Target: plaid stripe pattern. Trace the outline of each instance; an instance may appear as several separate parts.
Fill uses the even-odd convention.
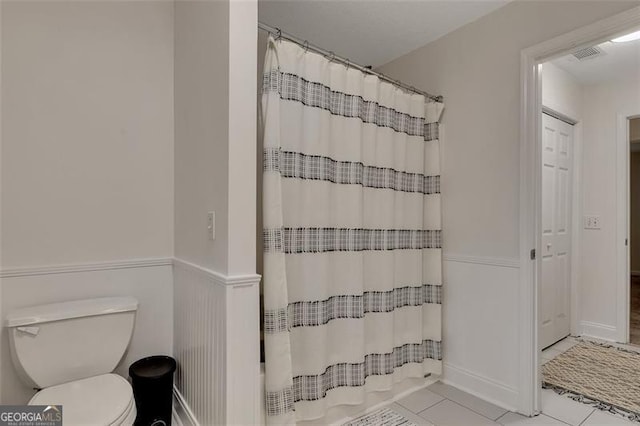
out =
[[[321,83],[309,81],[302,77],[291,73],[284,73],[277,69],[273,69],[263,74],[263,92],[275,92],[279,94],[281,99],[299,102],[306,106],[324,109],[335,115],[358,118],[364,122],[374,124],[380,127],[386,127],[413,136],[421,136],[428,140],[434,136],[432,129],[434,124],[437,130],[437,123],[429,123],[428,128],[424,118],[411,116],[373,101],[367,101],[359,95],[352,95],[333,90],[329,87]]]
[[[265,252],[283,252],[288,254],[301,253],[314,253],[338,251],[390,250],[409,249],[441,248],[441,230],[415,230],[331,228],[285,228],[266,229],[263,231],[264,245]]]
[[[424,140],[426,141],[430,141],[439,139],[439,125],[438,121],[433,123],[425,123],[424,132]]]
[[[303,153],[284,151],[277,148],[268,148],[264,150],[263,165],[265,172],[279,172],[284,178],[295,178],[327,181],[338,184],[358,184],[364,187],[387,189],[406,192],[429,194],[440,194],[440,176],[427,176],[423,174],[402,172],[394,169],[371,166],[365,166],[362,162],[337,161],[325,156],[307,155]]]
[[[441,342],[429,340],[425,340],[420,343],[411,343],[396,347],[390,353],[365,355],[363,363],[344,363],[332,365],[326,368],[325,372],[319,375],[308,375],[293,377],[293,402],[304,401],[312,401],[324,398],[329,390],[339,387],[348,386],[352,387],[359,386],[364,386],[366,378],[370,376],[392,374],[394,369],[409,363],[420,363],[427,359],[442,360]],[[291,391],[290,387],[280,391],[272,392],[267,392],[267,400],[284,400]],[[270,407],[271,415],[283,414],[287,411],[277,411],[278,406]]]
[[[436,370],[442,359],[442,343],[435,340],[442,323],[437,314],[442,303],[443,293],[440,278],[404,281],[392,278],[382,291],[375,291],[371,283],[361,282],[354,291],[332,291],[330,282],[311,282],[309,275],[300,282],[291,282],[291,276],[305,275],[305,269],[325,267],[322,253],[374,251],[385,258],[393,260],[396,250],[422,250],[407,260],[406,268],[421,270],[426,262],[440,274],[439,266],[430,264],[442,249],[442,232],[439,225],[425,225],[440,216],[438,198],[441,191],[441,178],[437,172],[440,105],[385,86],[382,98],[378,87],[367,85],[357,91],[335,86],[328,69],[314,77],[295,71],[306,67],[306,57],[284,49],[295,48],[284,42],[269,42],[267,68],[263,74],[266,146],[263,153],[263,170],[265,174],[263,247],[265,252],[264,311],[265,373],[272,384],[265,394],[268,423],[291,423],[312,418],[327,404],[322,401],[331,389],[360,390],[369,377],[392,375],[397,368],[411,364],[411,375]],[[301,196],[316,189],[318,184],[327,190],[331,200],[341,200],[347,193],[356,198],[386,190],[394,209],[382,212],[365,211],[362,224],[351,224],[351,215],[336,210],[327,224],[289,218],[287,213],[298,205]],[[284,338],[295,349],[316,331],[356,323],[366,325],[363,337],[368,346],[352,352],[347,334],[332,336],[340,341],[326,357],[309,359],[310,345],[302,352],[281,346]],[[368,136],[346,137],[330,140],[326,136],[351,124],[369,129],[374,139],[381,138],[389,155],[417,168],[381,162],[372,158],[378,149]],[[415,338],[403,338],[392,331],[373,328],[371,322],[384,316],[389,321],[410,311],[418,315],[411,325]],[[319,132],[318,149],[308,149],[307,143],[285,129],[300,118],[299,113],[310,114],[293,132]],[[324,296],[292,298],[289,288],[314,284]],[[424,221],[413,224],[413,215],[405,217],[402,212],[406,206],[424,201]],[[345,152],[363,152],[362,159],[332,155],[331,144],[339,142]],[[328,266],[340,273],[359,265],[337,262]],[[391,229],[371,224],[372,214],[379,220],[387,220]],[[406,147],[404,143],[394,143],[397,137],[419,145]],[[302,252],[309,263],[296,261]],[[421,145],[427,150],[421,155]]]
[[[426,284],[418,287],[408,286],[387,291],[371,291],[365,292],[361,295],[343,295],[333,296],[325,300],[296,302],[289,304],[287,308],[266,310],[264,314],[264,333],[276,333],[285,332],[295,327],[317,326],[327,324],[330,320],[347,318],[352,319],[363,318],[366,313],[392,312],[396,309],[408,306],[419,306],[425,304],[442,304],[442,286]]]
[[[279,391],[269,391],[265,392],[266,410],[268,416],[274,416],[284,414],[288,412],[294,411],[293,387],[288,387]]]

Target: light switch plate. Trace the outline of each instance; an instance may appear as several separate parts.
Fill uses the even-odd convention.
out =
[[[207,228],[208,236],[209,240],[215,240],[215,213],[214,211],[210,211],[207,215]]]

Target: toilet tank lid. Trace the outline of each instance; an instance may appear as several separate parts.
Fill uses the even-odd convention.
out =
[[[7,315],[5,323],[6,327],[14,327],[30,325],[68,319],[109,314],[131,311],[137,310],[138,302],[134,297],[104,297],[98,298],[72,301],[27,307],[15,310]]]

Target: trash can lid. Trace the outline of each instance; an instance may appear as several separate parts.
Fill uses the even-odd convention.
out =
[[[172,358],[168,356],[151,356],[139,360],[135,362],[130,366],[129,373],[131,377],[152,378],[159,378],[167,375],[168,374],[173,374],[176,368],[176,361]]]

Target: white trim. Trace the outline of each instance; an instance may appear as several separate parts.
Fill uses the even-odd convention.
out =
[[[616,341],[622,343],[628,343],[630,334],[629,326],[630,314],[630,246],[624,242],[630,240],[630,154],[629,119],[640,117],[640,111],[631,111],[617,114],[616,139],[616,230],[617,249],[616,306],[617,317],[616,321],[617,333]]]
[[[628,248],[623,241],[628,238],[628,228],[629,188],[629,148],[628,128],[629,124],[627,116],[622,114],[617,114],[616,133],[616,251],[616,314],[616,325],[618,329],[615,338],[617,342],[628,343],[629,331],[628,323],[629,319],[628,295],[629,287]]]
[[[472,372],[461,367],[444,362],[443,365],[444,373],[441,382],[455,387],[493,404],[501,407],[509,411],[515,411],[518,404],[518,389],[501,382],[486,377]]]
[[[204,276],[213,282],[219,285],[224,286],[242,287],[255,285],[259,284],[262,276],[257,274],[237,275],[230,275],[228,276],[181,259],[173,258],[173,263],[174,267],[180,267]]]
[[[218,347],[215,354],[209,357],[206,361],[215,363],[218,375],[215,379],[218,383],[213,393],[213,398],[223,406],[217,408],[224,411],[225,424],[255,424],[259,421],[260,411],[260,352],[259,348],[260,336],[259,325],[260,321],[259,288],[261,276],[257,274],[235,275],[225,275],[181,259],[174,259],[174,274],[183,276],[186,281],[193,281],[198,283],[201,291],[214,291],[218,301],[216,307],[224,306],[223,311],[218,310],[215,318],[211,315],[214,310],[206,309],[211,320],[215,321],[213,335],[204,338],[205,342],[223,341],[223,345]],[[197,391],[201,391],[202,384],[198,385],[198,379],[195,384],[183,384],[188,387],[195,386]]]
[[[581,333],[581,337],[595,338],[612,342],[616,342],[618,337],[618,331],[616,327],[604,324],[597,323],[586,321],[580,321]]]
[[[443,256],[443,261],[452,262],[477,264],[491,266],[511,268],[520,268],[520,263],[519,259],[515,258],[499,258],[489,257],[473,256],[453,254],[448,254],[444,253]]]
[[[176,418],[181,422],[183,426],[200,426],[196,418],[191,409],[182,395],[176,386],[174,384],[173,391],[174,401],[173,408],[173,412]]]
[[[541,109],[541,85],[539,67],[534,60],[534,56],[523,51],[521,57],[522,103],[520,121],[521,134],[520,151],[520,268],[518,313],[519,361],[519,391],[518,412],[531,417],[540,411],[539,371],[537,323],[538,317],[537,304],[538,298],[535,278],[537,274],[536,263],[530,259],[530,253],[533,248],[539,253],[541,248],[536,238],[539,225],[535,212],[539,197],[535,183],[536,173],[540,163],[540,154],[536,148],[539,144],[538,137],[540,133]]]
[[[4,269],[0,270],[0,278],[7,278],[27,276],[57,274],[68,273],[89,272],[107,270],[152,267],[172,265],[173,258],[152,258],[148,259],[140,259],[124,260],[94,263],[41,266],[14,268]]]
[[[563,55],[567,52],[601,43],[640,27],[640,7],[636,7],[523,50],[521,54],[521,64],[520,169],[520,292],[519,296],[520,380],[518,411],[526,415],[532,415],[539,411],[541,390],[539,377],[538,324],[538,289],[537,281],[539,261],[531,261],[529,255],[531,248],[540,253],[539,229],[540,185],[540,169],[541,143],[540,138],[541,86],[539,64]]]
[[[580,272],[581,256],[581,244],[583,236],[583,221],[582,223],[583,212],[583,122],[578,122],[573,126],[574,132],[573,167],[572,180],[572,215],[571,224],[570,293],[570,331],[573,336],[579,334],[579,321],[581,317],[580,300],[581,288],[580,284],[581,280]]]

